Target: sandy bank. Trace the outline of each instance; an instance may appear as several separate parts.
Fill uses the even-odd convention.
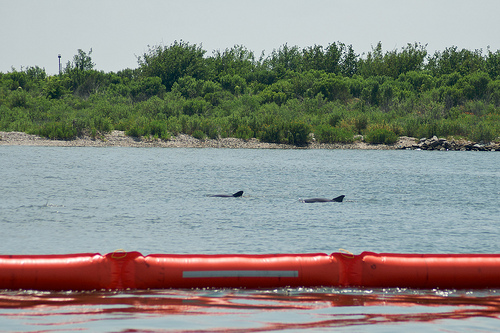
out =
[[[291,145],[267,143],[261,142],[257,139],[245,140],[234,138],[224,138],[217,140],[208,139],[206,140],[200,140],[188,135],[180,134],[167,141],[139,138],[135,138],[127,136],[121,131],[114,131],[98,138],[84,137],[73,140],[52,140],[20,132],[0,132],[0,145],[52,146],[67,147],[136,147],[141,148],[152,147],[175,148],[235,148],[258,149],[367,149],[400,149],[411,148],[416,143],[415,138],[405,137],[401,137],[399,141],[393,145],[376,145],[370,144],[360,141],[348,144],[325,144],[314,142],[304,147],[296,147]]]

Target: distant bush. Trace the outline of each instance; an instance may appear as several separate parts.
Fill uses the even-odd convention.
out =
[[[471,136],[473,141],[478,142],[488,143],[496,139],[498,135],[495,135],[495,127],[489,124],[478,124],[473,131]]]
[[[77,133],[76,129],[74,129],[72,124],[67,123],[63,122],[51,122],[43,125],[34,133],[36,134],[50,139],[63,140],[67,140],[76,138]]]
[[[322,143],[348,143],[353,142],[354,133],[346,129],[342,128],[333,127],[327,124],[322,124],[316,128],[314,132],[316,140]]]
[[[150,136],[154,138],[158,138],[164,140],[170,140],[171,136],[167,128],[167,123],[155,120],[151,121],[143,117],[141,117],[134,122],[125,132],[126,135],[134,137],[145,137]]]
[[[258,137],[261,141],[271,143],[284,143],[284,138],[283,127],[275,124],[269,125],[265,124],[262,128],[258,133]]]
[[[481,50],[469,51],[454,47],[429,55],[422,44],[409,44],[400,49],[384,52],[380,43],[363,57],[358,56],[350,45],[332,43],[326,48],[319,46],[303,48],[285,45],[265,57],[256,58],[252,52],[240,46],[210,55],[199,46],[180,41],[168,46],[152,47],[138,59],[139,68],[107,73],[95,70],[90,54],[81,50],[59,75],[48,76],[40,67],[29,67],[24,70],[0,74],[0,131],[24,131],[58,139],[70,139],[76,136],[89,135],[96,137],[113,129],[125,131],[129,135],[167,139],[180,133],[213,139],[235,137],[247,140],[254,137],[266,142],[290,144],[299,146],[307,144],[313,131],[317,141],[326,143],[352,142],[355,134],[365,135],[369,143],[394,143],[399,135],[418,137],[460,137],[475,141],[500,140],[500,51],[483,54]]]
[[[254,136],[253,132],[249,126],[245,125],[239,125],[235,133],[235,137],[238,138],[246,140],[248,140]]]
[[[203,131],[199,130],[195,130],[192,134],[193,137],[200,140],[205,140],[206,136],[206,135]]]
[[[378,144],[392,144],[398,141],[399,137],[392,131],[387,129],[381,128],[375,128],[377,129],[369,130],[365,136],[365,141],[369,143]]]
[[[311,131],[311,126],[303,122],[294,121],[285,125],[284,129],[286,138],[286,143],[293,145],[299,146],[303,146],[307,144],[309,140],[309,135]]]

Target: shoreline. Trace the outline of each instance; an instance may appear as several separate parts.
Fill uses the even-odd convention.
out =
[[[403,136],[394,144],[371,144],[364,142],[361,138],[351,143],[336,143],[332,144],[320,143],[314,141],[303,147],[286,144],[266,143],[254,138],[247,140],[235,138],[222,138],[217,140],[211,139],[200,140],[185,134],[178,134],[167,141],[149,138],[139,138],[126,136],[124,132],[115,130],[95,138],[85,136],[70,140],[53,140],[21,132],[0,132],[0,146],[35,146],[58,147],[119,147],[142,148],[220,148],[243,149],[346,149],[369,150],[400,150],[404,149],[415,150],[492,151],[500,151],[500,143],[482,144],[464,140],[452,141],[435,137],[428,139],[424,138],[419,140],[415,138]]]
[[[174,136],[168,141],[158,139],[138,138],[126,136],[123,131],[117,131],[115,130],[98,137],[94,139],[89,136],[80,137],[73,140],[52,140],[35,135],[27,134],[23,132],[0,132],[0,145],[21,146],[74,147],[121,147],[144,148],[222,148],[245,149],[350,149],[373,150],[410,149],[417,142],[415,138],[405,137],[401,137],[397,143],[391,145],[377,144],[369,144],[359,140],[352,143],[340,143],[330,144],[313,142],[303,147],[286,144],[266,143],[254,138],[249,140],[245,140],[236,138],[223,138],[216,140],[212,139],[200,140],[185,134],[181,134]]]

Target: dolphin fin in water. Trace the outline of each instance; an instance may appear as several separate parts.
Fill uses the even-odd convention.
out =
[[[231,195],[224,194],[210,195],[210,197],[241,197],[243,195],[244,191],[239,191]]]
[[[337,197],[332,199],[320,198],[318,198],[304,199],[303,202],[308,203],[325,202],[342,202],[345,196],[346,195],[341,195]]]
[[[331,201],[334,202],[343,202],[343,200],[345,196],[346,195],[341,195],[337,197],[332,199]]]

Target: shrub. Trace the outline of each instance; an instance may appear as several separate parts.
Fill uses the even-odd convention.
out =
[[[183,112],[184,114],[189,116],[196,115],[206,115],[211,106],[211,104],[203,99],[199,98],[195,98],[197,99],[186,99],[183,105]]]
[[[336,127],[340,122],[343,118],[343,115],[338,113],[333,113],[328,116],[328,122],[332,127]]]
[[[261,141],[265,142],[274,143],[283,143],[284,141],[283,127],[275,124],[269,125],[268,126],[267,124],[262,126],[261,131],[258,132],[258,137]]]
[[[171,137],[167,127],[167,123],[161,121],[155,120],[150,120],[144,117],[139,117],[141,118],[136,119],[125,132],[126,135],[134,137],[151,136],[155,138],[159,138],[163,140],[169,140]]]
[[[293,145],[300,146],[306,145],[308,142],[309,135],[311,131],[311,126],[303,122],[295,122],[295,121],[285,125],[284,129],[286,134],[286,142]]]
[[[108,118],[100,116],[94,116],[91,120],[91,127],[99,132],[104,133],[110,132],[113,128],[111,121]]]
[[[71,124],[64,122],[51,122],[45,124],[40,127],[36,134],[51,139],[67,140],[75,138],[77,133],[76,128],[75,130]]]
[[[319,142],[326,143],[348,143],[353,142],[354,133],[346,129],[342,128],[333,127],[327,124],[322,124],[317,127],[315,131],[315,137]]]
[[[200,130],[195,130],[192,134],[193,137],[200,140],[204,140],[206,137],[206,136],[204,132]]]
[[[9,98],[9,105],[11,108],[22,107],[27,107],[28,101],[29,96],[27,92],[20,88],[10,93]]]
[[[368,118],[365,114],[361,114],[354,119],[354,124],[356,131],[357,129],[358,134],[361,134],[362,131],[367,128],[368,124]]]
[[[392,144],[398,141],[398,137],[393,131],[386,129],[382,128],[379,128],[375,129],[369,130],[365,137],[365,141],[369,143],[378,144]]]
[[[248,140],[253,137],[253,132],[249,126],[245,125],[239,125],[235,133],[235,137],[238,138],[246,140]]]
[[[170,138],[170,134],[167,129],[167,124],[164,122],[153,120],[147,125],[147,130],[148,134],[156,138],[159,138],[163,140],[169,140]]]
[[[495,130],[493,126],[490,124],[485,123],[487,124],[479,123],[474,129],[471,136],[473,141],[478,142],[487,143],[493,141],[497,138],[498,134],[495,134]]]

